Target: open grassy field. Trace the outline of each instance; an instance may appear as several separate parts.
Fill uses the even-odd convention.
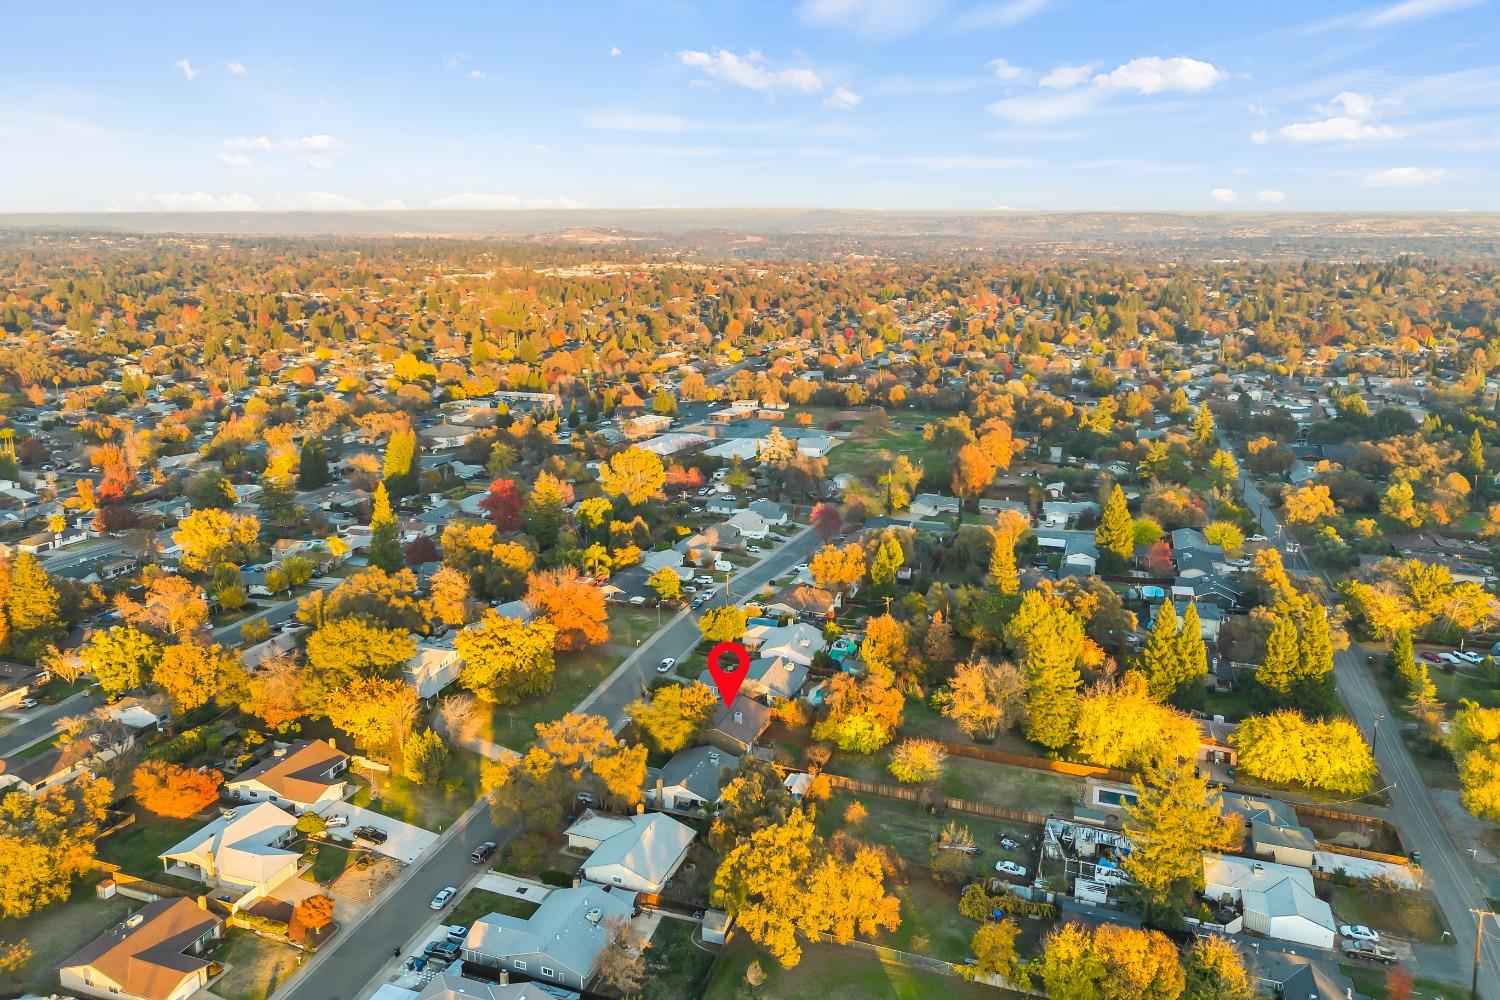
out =
[[[947,976],[884,964],[874,954],[825,944],[804,945],[801,963],[791,969],[784,969],[742,933],[736,936],[705,995],[708,1000],[932,1000],[998,1000],[1019,995]],[[752,961],[758,961],[767,978],[763,986],[753,992],[745,983],[745,972]]]
[[[25,938],[34,956],[17,970],[0,972],[0,990],[6,995],[18,995],[29,992],[50,995],[58,990],[57,966],[145,903],[117,896],[110,900],[100,900],[95,895],[95,887],[103,876],[95,874],[76,886],[69,900],[43,909],[27,917],[0,920],[0,941],[11,943]]]
[[[514,706],[496,706],[492,714],[489,731],[478,734],[491,742],[520,751],[535,739],[535,725],[540,722],[553,721],[570,711],[623,661],[624,657],[596,648],[577,652],[563,653],[556,656],[555,688],[547,694]]]
[[[716,954],[699,946],[693,941],[694,923],[663,917],[653,934],[646,953],[647,972],[646,979],[652,1000],[694,1000],[701,995],[705,978]]]

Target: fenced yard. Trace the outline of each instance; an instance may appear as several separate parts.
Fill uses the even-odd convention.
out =
[[[145,904],[140,901],[117,896],[109,900],[99,900],[95,894],[95,887],[103,876],[93,875],[77,884],[71,897],[65,902],[42,909],[27,917],[0,920],[0,941],[13,942],[25,938],[34,956],[18,969],[0,973],[0,991],[8,996],[32,992],[45,996],[56,992],[58,986],[56,968],[66,959]]]

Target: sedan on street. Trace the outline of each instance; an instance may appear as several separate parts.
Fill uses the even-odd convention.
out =
[[[453,898],[457,892],[456,887],[448,886],[440,890],[433,898],[430,905],[431,909],[435,911],[443,909]]]

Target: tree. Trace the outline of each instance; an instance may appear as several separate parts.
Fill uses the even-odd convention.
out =
[[[802,958],[798,936],[813,938],[826,933],[845,945],[858,933],[868,935],[900,926],[899,900],[885,892],[883,857],[872,847],[860,845],[846,859],[829,849],[815,831],[810,817],[799,808],[793,810],[784,823],[759,829],[728,853],[716,874],[711,898],[714,906],[726,911],[755,942],[763,946],[786,968],[794,967]]]
[[[542,748],[533,746],[522,757],[493,761],[485,761],[481,771],[481,786],[489,796],[492,818],[498,823],[508,824],[519,818],[522,830],[548,829],[560,823],[564,814],[565,804],[571,796],[571,786],[556,760]]]
[[[153,682],[165,691],[179,711],[190,711],[206,703],[218,695],[222,678],[237,662],[230,659],[217,644],[206,646],[187,643],[166,647],[152,671]]]
[[[842,526],[842,520],[838,509],[835,505],[825,502],[821,502],[813,507],[810,518],[811,523],[817,535],[826,543],[839,534]]]
[[[644,789],[647,778],[647,747],[643,745],[619,746],[612,752],[600,755],[592,763],[593,776],[602,785],[607,808],[625,811],[634,811],[644,799]]]
[[[816,552],[808,565],[816,585],[824,589],[842,592],[860,582],[866,574],[865,551],[858,544],[851,544],[840,547],[825,545]]]
[[[563,523],[565,507],[571,502],[573,491],[566,483],[544,470],[539,473],[527,498],[524,509],[529,532],[543,549],[551,548],[556,542],[559,529]]]
[[[1208,447],[1215,439],[1215,424],[1213,416],[1206,402],[1202,402],[1195,413],[1191,426],[1191,437],[1193,445],[1200,450]]]
[[[1128,566],[1134,553],[1134,526],[1122,488],[1116,483],[1104,505],[1095,534],[1096,547],[1103,558],[1114,569],[1118,570]]]
[[[335,901],[331,896],[321,893],[304,897],[294,905],[289,923],[290,932],[294,936],[309,934],[315,935],[331,922],[335,908]]]
[[[1373,788],[1377,769],[1373,754],[1353,722],[1344,718],[1313,722],[1295,711],[1279,711],[1268,715],[1251,716],[1242,721],[1235,737],[1240,771],[1250,777],[1279,784],[1299,784],[1349,796],[1361,795]]]
[[[1189,601],[1178,635],[1178,665],[1181,671],[1181,679],[1174,693],[1168,698],[1180,707],[1192,708],[1201,706],[1208,669],[1207,651],[1196,601]]]
[[[209,614],[208,604],[199,586],[178,575],[158,573],[149,580],[143,602],[137,603],[124,593],[116,595],[115,604],[124,620],[129,624],[147,628],[164,637],[177,637],[196,630],[206,624]]]
[[[815,739],[828,741],[849,752],[866,754],[873,753],[888,744],[900,724],[905,698],[877,674],[869,674],[860,680],[843,672],[831,677],[825,702],[827,714],[811,731]]]
[[[400,544],[398,522],[392,509],[387,484],[383,481],[377,484],[372,501],[372,511],[370,524],[371,536],[369,551],[369,564],[390,574],[404,567],[404,560]]]
[[[147,760],[134,770],[134,796],[142,808],[157,815],[175,819],[186,819],[196,815],[217,801],[223,778],[218,771],[211,769],[202,771],[162,760]]]
[[[983,923],[971,937],[971,950],[976,958],[974,964],[966,969],[972,969],[972,974],[979,977],[999,976],[1010,980],[1015,978],[1019,959],[1016,942],[1020,927],[1013,921],[1006,918],[996,921]]]
[[[433,574],[429,590],[432,615],[442,624],[452,627],[460,627],[468,623],[472,616],[472,604],[469,581],[464,574],[445,565]]]
[[[1000,731],[1009,729],[1022,717],[1025,707],[1026,678],[1016,666],[1008,662],[993,664],[988,659],[981,658],[958,665],[945,693],[940,693],[939,700],[943,714],[956,722],[960,729],[972,739],[993,740]]]
[[[780,774],[772,764],[748,754],[742,760],[736,776],[721,790],[719,808],[711,823],[708,840],[710,847],[719,854],[726,854],[739,843],[749,838],[756,830],[783,823],[794,807],[794,802]]]
[[[409,426],[392,432],[388,440],[382,467],[383,484],[398,498],[408,496],[415,492],[417,484],[417,468],[416,464],[417,444],[415,431]]]
[[[1067,609],[1053,604],[1039,591],[1029,591],[1024,596],[1017,612],[1006,626],[1006,640],[1020,655],[1027,682],[1027,738],[1051,750],[1058,750],[1072,739],[1077,709],[1076,692],[1081,680],[1077,665],[1083,649],[1083,629],[1077,618]]]
[[[115,697],[143,686],[162,656],[162,646],[158,641],[140,630],[127,626],[116,626],[106,631],[94,632],[80,653],[80,659],[86,670],[93,675],[106,695]]]
[[[1195,773],[1191,757],[1182,762],[1170,762],[1167,769],[1155,771],[1149,786],[1136,779],[1136,803],[1127,806],[1122,830],[1135,847],[1121,865],[1131,881],[1133,891],[1139,895],[1149,919],[1177,922],[1191,895],[1203,886],[1203,852],[1228,845],[1229,832],[1218,793],[1209,791],[1206,778]]]
[[[1238,466],[1232,454],[1228,451],[1220,449],[1215,452],[1209,463],[1209,470],[1211,479],[1215,487],[1223,492],[1230,492],[1238,484],[1240,475]]]
[[[631,507],[639,506],[650,499],[661,496],[666,479],[665,468],[659,455],[635,446],[616,453],[606,462],[601,465],[598,471],[600,486],[606,496],[623,498]]]
[[[172,536],[174,541],[182,549],[181,564],[186,570],[210,574],[221,564],[227,562],[241,563],[255,546],[259,534],[260,524],[253,515],[240,515],[210,508],[192,512],[180,520]]]
[[[1276,618],[1267,636],[1265,652],[1261,665],[1255,674],[1258,685],[1269,692],[1283,703],[1290,700],[1291,691],[1300,673],[1300,653],[1296,626],[1290,615],[1283,615]]]
[[[1218,935],[1204,935],[1195,940],[1184,956],[1185,988],[1182,1000],[1255,1000],[1259,995],[1255,982],[1245,966],[1243,956],[1231,941]]]
[[[682,580],[670,566],[663,566],[654,573],[648,580],[649,585],[660,601],[678,600],[682,597],[683,589]]]
[[[1172,600],[1164,600],[1159,606],[1139,660],[1139,668],[1145,676],[1152,697],[1158,701],[1164,701],[1172,695],[1184,681],[1186,669],[1181,660],[1178,636],[1179,623]]]
[[[20,553],[9,566],[7,594],[0,610],[8,623],[12,645],[17,648],[33,645],[38,650],[63,630],[60,592],[39,561],[31,553]]]
[[[418,785],[431,786],[436,784],[447,761],[448,751],[440,736],[430,728],[425,728],[421,733],[406,741],[403,751],[403,769],[406,777]]]
[[[1129,672],[1115,682],[1102,682],[1093,686],[1079,700],[1074,742],[1078,756],[1100,766],[1138,771],[1161,767],[1175,767],[1179,760],[1195,758],[1199,743],[1199,732],[1196,723],[1185,715],[1156,702],[1148,692],[1144,678],[1138,672]]]
[[[876,549],[875,556],[869,567],[869,573],[872,584],[880,591],[888,593],[895,583],[897,572],[904,565],[905,557],[901,546],[895,537],[887,536]]]
[[[951,484],[955,493],[961,498],[970,499],[978,496],[986,490],[993,480],[996,472],[996,467],[989,454],[976,442],[961,446],[953,463],[951,478]]]
[[[894,777],[903,784],[934,784],[940,779],[948,755],[940,743],[929,739],[913,738],[904,740],[896,745],[892,752],[889,769]]]
[[[490,609],[477,624],[460,632],[454,643],[463,663],[458,682],[485,702],[505,705],[516,704],[525,698],[552,690],[555,670],[554,653],[558,630],[549,622],[541,619],[529,622],[502,616]]]
[[[699,627],[705,639],[715,642],[723,642],[738,641],[745,633],[748,623],[748,612],[737,606],[727,605],[722,607],[708,609],[699,617]]]
[[[719,706],[719,697],[713,689],[699,682],[688,684],[667,684],[652,692],[649,702],[638,700],[626,706],[626,712],[648,745],[659,753],[672,754],[682,749],[705,729]]]
[[[1284,515],[1288,525],[1313,524],[1336,515],[1337,511],[1328,486],[1323,483],[1309,483],[1285,495],[1284,503]]]
[[[1416,686],[1416,663],[1411,630],[1402,626],[1395,631],[1387,660],[1388,665],[1393,673],[1400,681],[1404,690],[1409,693]]]
[[[525,502],[515,481],[504,478],[496,478],[491,484],[486,495],[479,503],[479,507],[485,511],[487,517],[497,530],[503,532],[513,532],[521,530],[524,526],[524,508]]]
[[[301,697],[305,682],[302,670],[291,657],[274,657],[260,665],[252,675],[249,684],[249,698],[243,707],[246,711],[263,719],[268,728],[280,731],[304,716],[305,710]]]
[[[416,690],[404,681],[375,677],[357,677],[339,691],[328,703],[327,716],[333,725],[347,734],[366,751],[398,764],[404,762],[404,749],[418,714]]]
[[[1019,592],[1020,580],[1015,551],[1014,539],[1006,534],[996,532],[988,569],[989,579],[1001,595],[1014,596]]]
[[[332,481],[324,447],[321,441],[315,438],[308,438],[302,444],[299,455],[297,489],[304,491],[314,490],[328,485]]]
[[[0,916],[17,919],[70,897],[74,881],[92,868],[96,841],[114,791],[109,781],[83,776],[64,785],[51,787],[36,795],[10,794],[0,800]]]
[[[1035,971],[1047,996],[1074,1000],[1179,1000],[1186,982],[1176,947],[1161,933],[1106,922],[1091,929],[1071,921],[1058,927],[1046,939],[1041,956],[1035,964]]]
[[[388,628],[361,618],[342,618],[330,621],[310,634],[306,646],[307,662],[314,672],[343,679],[359,676],[391,675],[415,655],[416,647],[409,634],[403,630]]]
[[[556,630],[556,642],[558,651],[575,651],[605,643],[609,637],[607,608],[603,592],[590,581],[566,570],[550,570],[529,575],[525,602],[545,616]]]
[[[626,997],[639,989],[647,974],[645,952],[649,942],[634,931],[629,916],[611,916],[604,921],[605,945],[598,955],[595,965],[598,981]]]

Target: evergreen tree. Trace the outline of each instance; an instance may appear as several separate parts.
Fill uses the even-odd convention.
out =
[[[383,462],[383,478],[388,490],[398,498],[411,495],[417,489],[416,460],[417,448],[415,431],[408,428],[393,432],[388,442]]]
[[[61,602],[59,591],[42,565],[32,553],[22,553],[16,557],[10,566],[6,613],[12,646],[34,659],[48,641],[62,631]]]
[[[1395,631],[1387,662],[1394,675],[1399,679],[1404,690],[1409,693],[1414,689],[1418,676],[1411,632],[1409,628],[1403,627]]]
[[[1179,624],[1173,602],[1168,599],[1163,601],[1157,613],[1139,660],[1140,669],[1146,675],[1148,690],[1155,701],[1164,702],[1174,693],[1182,682],[1185,671],[1181,658],[1178,638]]]
[[[1305,601],[1301,625],[1298,672],[1292,700],[1294,705],[1310,715],[1327,716],[1336,707],[1336,696],[1333,679],[1334,655],[1330,626],[1324,606],[1319,602]]]
[[[1083,648],[1084,632],[1079,620],[1066,608],[1052,603],[1041,592],[1032,590],[1023,597],[1020,608],[1006,625],[1006,639],[1011,648],[1018,651],[1026,678],[1027,738],[1051,750],[1059,750],[1071,740],[1078,711],[1077,690],[1081,682],[1078,664]]]
[[[310,438],[302,444],[299,457],[298,488],[304,491],[318,489],[332,482],[325,450],[321,441],[314,438]]]
[[[1206,402],[1200,404],[1195,414],[1191,427],[1193,444],[1198,448],[1205,448],[1214,442],[1215,436],[1215,422]]]
[[[373,507],[370,525],[371,536],[369,564],[389,573],[401,569],[404,563],[399,536],[399,525],[392,509],[386,484],[382,481],[378,484],[373,497]]]
[[[1155,775],[1149,788],[1137,781],[1137,802],[1126,808],[1127,818],[1121,829],[1135,847],[1122,866],[1131,879],[1132,891],[1138,895],[1150,925],[1181,927],[1181,917],[1192,894],[1203,887],[1203,852],[1226,845],[1229,829],[1222,813],[1220,796],[1208,788],[1206,777],[1199,776],[1189,761],[1179,768]]]
[[[1013,538],[1007,533],[997,533],[989,562],[989,578],[1001,595],[1012,596],[1019,592],[1019,573],[1016,560]]]
[[[1296,624],[1289,615],[1282,615],[1277,617],[1267,637],[1265,655],[1261,665],[1256,672],[1256,679],[1259,686],[1270,695],[1273,702],[1279,706],[1291,703],[1293,690],[1299,678],[1301,662]]]
[[[1095,544],[1105,563],[1117,571],[1128,566],[1134,553],[1134,524],[1122,489],[1119,484],[1115,484],[1104,506],[1100,521],[1095,532]]]
[[[1203,639],[1199,612],[1195,601],[1188,603],[1178,635],[1178,657],[1182,672],[1182,679],[1171,699],[1173,704],[1188,709],[1201,707],[1203,703],[1208,664],[1206,645]]]
[[[882,592],[890,590],[894,585],[897,571],[904,563],[904,554],[899,542],[893,537],[888,537],[877,549],[869,571],[872,584]]]

